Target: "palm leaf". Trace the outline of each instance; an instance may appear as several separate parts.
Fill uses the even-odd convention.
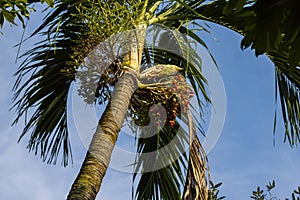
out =
[[[208,161],[204,150],[200,142],[195,128],[194,121],[191,114],[191,112],[188,108],[187,112],[187,116],[189,125],[190,144],[189,159],[189,163],[187,175],[183,193],[183,198],[181,198],[185,200],[200,199],[208,199],[208,181],[207,181],[209,174]]]
[[[134,175],[133,180],[138,182],[135,197],[137,199],[154,199],[152,200],[164,199],[168,200],[175,199],[180,199],[181,194],[180,189],[184,181],[184,173],[183,169],[185,162],[181,156],[182,152],[184,152],[184,148],[180,140],[182,139],[187,141],[188,138],[178,138],[176,142],[176,146],[167,144],[176,138],[179,127],[178,123],[174,128],[165,127],[159,130],[158,134],[151,137],[143,138],[138,138],[138,149],[139,155],[136,162],[135,174]],[[158,132],[157,127],[153,126],[151,130],[142,130],[141,135],[145,136],[151,132]],[[137,173],[140,171],[145,171],[138,178]],[[175,160],[173,161],[169,159],[180,158]],[[152,156],[146,153],[152,153]],[[164,151],[160,150],[165,147]],[[162,167],[157,168],[158,166]]]
[[[300,141],[299,119],[300,115],[299,105],[300,91],[299,92],[300,84],[300,70],[296,67],[292,67],[287,64],[288,63],[287,56],[280,54],[277,52],[271,52],[274,54],[269,56],[273,61],[276,65],[275,79],[276,81],[276,96],[280,101],[281,107],[281,111],[284,123],[285,131],[285,137],[284,141],[288,140],[291,146],[297,145]],[[275,115],[274,126],[276,128],[276,117]],[[275,135],[275,129],[274,132]]]
[[[16,74],[18,77],[14,87],[15,93],[14,101],[15,103],[13,107],[16,108],[18,115],[13,124],[17,123],[21,117],[30,113],[24,129],[21,135],[20,139],[31,132],[27,148],[36,153],[40,153],[41,158],[49,163],[56,163],[57,157],[62,149],[62,160],[65,167],[68,162],[68,158],[71,154],[70,147],[66,113],[67,111],[67,98],[68,92],[71,82],[75,80],[75,76],[79,66],[87,55],[93,49],[102,41],[114,34],[116,30],[123,31],[133,28],[131,19],[136,18],[135,13],[131,12],[140,5],[121,1],[90,1],[60,0],[56,2],[56,8],[50,11],[42,23],[33,33],[31,37],[41,34],[43,39],[23,55],[24,60]]]
[[[276,84],[279,91],[277,98],[279,98],[282,106],[283,118],[285,128],[285,136],[292,146],[298,143],[300,134],[298,106],[299,98],[299,71],[300,33],[300,25],[298,19],[299,12],[296,9],[299,2],[294,0],[290,2],[282,1],[254,1],[248,0],[242,1],[230,0],[232,1],[220,0],[206,2],[199,4],[195,1],[190,1],[187,3],[180,2],[186,8],[183,13],[180,9],[161,20],[165,23],[173,23],[171,20],[175,18],[182,20],[180,16],[184,15],[191,20],[203,20],[215,23],[231,29],[244,36],[243,40],[241,44],[242,48],[250,47],[255,50],[257,56],[264,53],[272,60],[275,66],[276,74]],[[276,127],[276,118],[274,124]]]
[[[82,27],[80,20],[71,16],[71,13],[76,13],[76,7],[77,1],[66,1],[57,4],[57,8],[50,13],[43,24],[32,34],[32,37],[39,33],[47,37],[36,44],[34,48],[26,52],[23,56],[25,58],[19,69],[16,73],[18,77],[14,87],[15,93],[14,99],[15,105],[12,107],[16,109],[18,114],[14,124],[18,122],[24,114],[26,123],[20,138],[31,132],[27,147],[29,151],[34,151],[36,155],[39,153],[41,158],[48,163],[56,163],[59,153],[62,148],[62,162],[65,167],[68,164],[71,153],[71,149],[67,127],[67,97],[71,82],[75,79],[75,75],[77,59],[82,60],[89,50],[81,51],[75,51],[83,48],[81,43],[75,41],[79,39],[79,33],[85,31]],[[88,39],[90,46],[91,49],[96,42]],[[41,31],[46,27],[47,31]]]

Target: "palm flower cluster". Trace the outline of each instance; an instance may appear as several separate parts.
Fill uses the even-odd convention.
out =
[[[157,83],[145,85],[139,88],[134,94],[131,100],[129,113],[131,117],[134,121],[136,125],[141,126],[145,126],[149,124],[149,123],[153,123],[159,127],[165,125],[173,127],[177,123],[176,118],[181,116],[181,112],[186,112],[188,108],[189,98],[193,97],[194,93],[192,89],[186,81],[182,76],[178,74],[179,75],[165,77],[161,79]]]
[[[111,93],[113,90],[113,88],[117,81],[123,73],[125,71],[123,70],[122,57],[118,55],[110,64],[109,61],[104,61],[98,62],[93,59],[85,59],[85,62],[81,64],[81,68],[77,74],[77,78],[80,82],[80,87],[78,90],[78,94],[83,98],[86,103],[91,104],[96,103],[103,104],[110,99]],[[108,59],[111,60],[113,59]]]
[[[100,77],[95,93],[95,101],[98,101],[99,104],[101,104],[110,99],[111,93],[111,87],[115,85],[120,76],[123,74],[123,69],[122,71],[123,66],[122,63],[122,59],[123,58],[119,57],[114,61],[113,61]]]

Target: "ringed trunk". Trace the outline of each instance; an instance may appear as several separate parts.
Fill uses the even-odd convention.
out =
[[[113,149],[115,145],[119,132],[123,123],[124,117],[127,111],[131,97],[137,85],[137,78],[133,70],[131,70],[123,75],[115,85],[115,89],[110,102],[107,106],[98,124],[96,132],[93,137],[88,151],[79,173],[67,197],[67,200],[94,200],[100,189],[101,184],[108,167]]]
[[[132,37],[129,47],[129,59],[124,63],[124,67],[127,69],[122,77],[118,81],[115,86],[115,88],[110,101],[100,119],[97,128],[96,132],[93,137],[84,161],[82,165],[79,173],[72,186],[66,200],[94,200],[100,189],[101,184],[110,162],[111,155],[121,128],[132,96],[138,85],[139,72],[143,48],[145,33],[147,27],[146,24],[141,23],[136,26],[136,32],[135,37]]]

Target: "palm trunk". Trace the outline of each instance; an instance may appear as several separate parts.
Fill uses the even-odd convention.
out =
[[[100,189],[101,184],[108,167],[113,149],[115,145],[119,132],[121,128],[132,96],[138,85],[138,78],[144,42],[146,28],[146,24],[137,24],[136,33],[129,46],[129,58],[123,65],[128,69],[115,85],[115,89],[110,102],[107,106],[105,111],[99,121],[97,129],[92,140],[88,151],[79,173],[71,188],[71,189],[66,200],[94,200]]]
[[[125,73],[115,86],[115,90],[112,96],[111,101],[108,105],[100,120],[95,134],[94,135],[80,171],[68,195],[67,200],[94,200],[98,192],[110,161],[111,155],[117,139],[119,131],[121,128],[132,94],[133,94],[137,84],[137,78],[135,73],[131,70]]]

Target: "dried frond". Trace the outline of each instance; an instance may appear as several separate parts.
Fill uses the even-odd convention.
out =
[[[188,110],[187,115],[189,123],[190,139],[190,144],[189,159],[188,170],[183,195],[183,200],[206,200],[208,196],[208,183],[207,178],[210,174],[207,157],[205,152],[199,140],[191,114],[190,110]]]

